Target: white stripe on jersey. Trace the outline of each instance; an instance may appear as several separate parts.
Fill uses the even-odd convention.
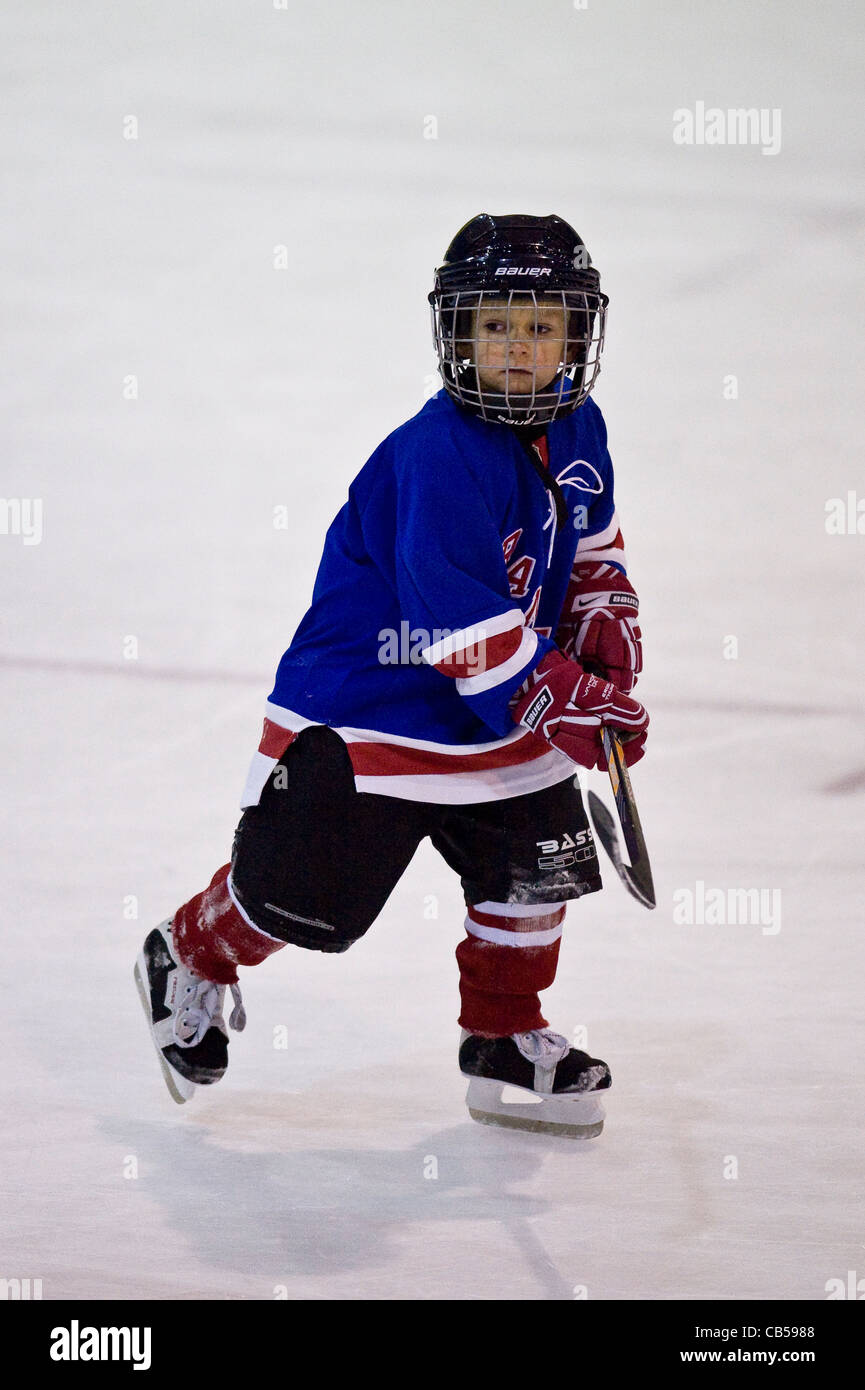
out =
[[[502,614],[482,620],[469,627],[459,630],[421,650],[421,656],[429,665],[436,665],[459,652],[487,641],[490,638],[523,625],[524,615],[521,610],[514,608]]]
[[[537,635],[533,629],[527,627],[522,634],[519,646],[512,656],[502,663],[474,676],[456,679],[456,690],[462,696],[474,695],[493,688],[507,680],[518,672],[531,661],[537,651],[538,641]]]

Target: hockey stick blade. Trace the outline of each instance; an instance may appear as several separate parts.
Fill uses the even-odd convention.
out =
[[[627,767],[617,735],[610,729],[602,728],[602,736],[607,759],[609,775],[621,826],[630,859],[630,865],[624,862],[613,817],[599,797],[591,790],[588,794],[589,812],[597,835],[626,888],[643,905],[651,909],[657,906],[651,869]]]

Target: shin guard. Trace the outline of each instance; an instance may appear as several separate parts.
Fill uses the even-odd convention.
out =
[[[250,921],[235,902],[230,890],[230,865],[226,864],[216,872],[209,886],[178,909],[173,919],[173,937],[176,949],[185,966],[204,979],[227,985],[237,983],[237,966],[255,966],[286,944],[268,935]]]
[[[466,923],[467,937],[455,950],[460,971],[460,990],[462,1005],[459,1022],[469,1032],[499,1037],[546,1027],[548,1022],[542,1016],[538,992],[551,985],[555,977],[566,904],[521,905],[485,902],[468,908]]]

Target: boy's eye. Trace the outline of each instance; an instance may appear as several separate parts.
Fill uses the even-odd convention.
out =
[[[513,337],[518,338],[527,337],[534,333],[545,335],[553,331],[550,325],[539,323],[535,325],[530,325],[522,331],[513,333]],[[506,321],[487,321],[481,325],[487,334],[507,332],[508,326]]]

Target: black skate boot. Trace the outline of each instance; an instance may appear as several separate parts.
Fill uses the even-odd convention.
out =
[[[175,1101],[180,1104],[191,1098],[197,1085],[213,1084],[222,1078],[227,1068],[228,1031],[221,1013],[226,986],[205,980],[188,970],[175,955],[172,937],[172,923],[167,921],[149,933],[136,963],[134,975],[168,1089]],[[228,1021],[237,1032],[244,1028],[246,1020],[239,987],[231,984],[230,988],[235,1006]]]
[[[504,1037],[488,1038],[462,1031],[459,1055],[460,1071],[470,1079],[466,1100],[471,1117],[482,1123],[561,1135],[572,1138],[590,1138],[601,1134],[605,1113],[599,1095],[610,1088],[611,1076],[606,1063],[570,1046],[565,1038],[546,1028]],[[532,1099],[515,1105],[502,1099],[505,1085],[531,1093]]]

